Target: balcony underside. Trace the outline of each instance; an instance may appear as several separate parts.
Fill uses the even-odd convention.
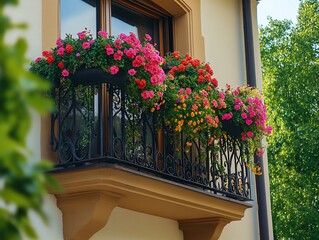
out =
[[[112,209],[116,206],[136,211],[179,221],[180,227],[184,232],[184,239],[194,239],[186,237],[193,235],[189,229],[196,229],[195,225],[202,232],[201,226],[210,231],[220,229],[219,236],[224,226],[231,221],[240,220],[244,215],[245,210],[252,206],[248,203],[217,195],[209,191],[206,191],[153,176],[137,171],[112,164],[101,164],[97,167],[93,165],[89,167],[77,168],[77,170],[57,171],[53,173],[64,189],[64,194],[57,194],[58,204],[63,213],[64,229],[65,239],[87,239],[106,224]],[[212,232],[207,239],[212,239]]]
[[[199,134],[197,138],[192,138],[182,132],[176,133],[164,124],[162,118],[155,113],[133,108],[125,89],[102,81],[93,84],[91,80],[86,82],[73,82],[68,85],[57,86],[54,91],[57,109],[51,118],[51,148],[56,154],[56,165],[54,174],[64,189],[64,194],[57,194],[58,206],[63,213],[64,239],[87,240],[106,224],[112,211],[115,206],[157,216],[177,220],[186,240],[207,240],[218,239],[224,226],[231,221],[240,220],[251,205],[244,201],[251,200],[250,176],[246,161],[248,157],[248,150],[241,140],[235,137],[225,136],[213,140],[209,143],[207,134]]]

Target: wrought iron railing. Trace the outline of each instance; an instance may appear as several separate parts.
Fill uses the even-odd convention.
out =
[[[182,133],[177,137],[167,128],[158,126],[159,119],[155,114],[142,112],[137,109],[130,109],[130,101],[122,87],[104,82],[97,82],[92,79],[91,83],[81,84],[67,83],[55,87],[56,111],[52,116],[51,127],[52,149],[57,152],[58,163],[55,168],[71,168],[102,163],[113,163],[122,165],[129,168],[133,168],[176,182],[201,189],[205,191],[241,200],[251,200],[249,170],[244,162],[248,155],[247,150],[240,139],[227,137],[216,140],[211,144],[204,143],[201,139],[191,140]]]

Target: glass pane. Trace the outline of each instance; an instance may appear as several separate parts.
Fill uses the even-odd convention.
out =
[[[138,31],[137,27],[129,24],[115,17],[112,17],[112,35],[117,36],[123,33],[127,35],[131,32],[137,35],[138,35]]]
[[[84,30],[86,28],[91,31],[92,35],[96,37],[96,28],[97,30],[96,21],[97,23],[96,16],[96,0],[60,0],[60,10],[61,32],[61,37],[64,38],[66,33],[67,34],[71,33],[74,37],[79,32]]]
[[[151,43],[155,43],[159,44],[159,20],[155,18],[150,17],[144,14],[130,9],[115,3],[112,3],[112,11],[111,34],[117,36],[121,33],[129,34],[130,31],[136,34],[140,40],[144,39],[145,34],[151,35],[153,39]]]

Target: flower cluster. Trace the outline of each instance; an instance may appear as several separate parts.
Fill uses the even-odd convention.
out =
[[[165,90],[165,86],[164,82],[166,78],[165,74],[161,66],[163,59],[158,52],[150,42],[151,38],[147,33],[145,36],[145,41],[141,43],[134,33],[130,33],[129,35],[121,34],[118,37],[110,36],[105,31],[99,31],[96,39],[93,38],[89,31],[85,31],[79,32],[75,38],[68,34],[63,40],[59,38],[56,42],[56,47],[49,51],[44,51],[41,58],[37,58],[31,65],[31,71],[39,74],[54,83],[64,81],[70,77],[79,69],[92,68],[97,68],[101,69],[105,72],[116,76],[119,71],[124,71],[127,75],[128,82],[126,85],[128,93],[133,102],[138,102],[141,107],[159,109],[163,102],[163,97]]]
[[[221,99],[217,89],[218,82],[213,76],[213,71],[208,63],[201,63],[199,59],[194,59],[188,55],[181,56],[179,52],[174,52],[166,56],[164,66],[167,71],[167,73],[169,80],[167,83],[167,90],[164,98],[166,102],[164,109],[164,122],[175,132],[182,132],[192,139],[198,138],[200,134],[206,134],[212,139],[217,136],[220,129],[220,120],[218,116],[218,112],[224,105],[223,99]]]
[[[250,147],[250,152],[260,156],[263,154],[263,150],[260,146],[261,141],[264,136],[272,133],[272,127],[267,125],[266,105],[263,102],[262,98],[262,94],[257,88],[249,87],[250,86],[239,87],[234,90],[228,86],[225,92],[225,98],[226,108],[223,109],[221,117],[225,125],[228,120],[232,125],[240,127],[240,136],[242,140],[248,142]]]
[[[58,39],[55,46],[52,50],[43,52],[42,56],[31,63],[31,70],[55,84],[71,83],[67,80],[77,81],[71,77],[82,69],[96,68],[114,76],[118,76],[124,72],[127,81],[124,87],[128,97],[128,110],[140,112],[146,110],[152,112],[156,111],[162,117],[156,118],[163,120],[165,126],[177,136],[181,136],[181,131],[187,139],[186,145],[190,148],[193,142],[202,138],[208,144],[213,144],[214,139],[232,136],[232,132],[227,129],[228,125],[239,127],[239,137],[248,145],[251,154],[262,155],[263,149],[259,146],[263,136],[270,134],[272,129],[266,123],[266,107],[263,103],[261,93],[258,89],[250,87],[240,87],[234,90],[229,87],[224,91],[218,89],[218,81],[213,77],[214,73],[209,64],[193,58],[188,54],[182,55],[178,52],[169,53],[164,60],[151,43],[151,38],[147,33],[142,43],[132,32],[128,35],[110,36],[105,32],[99,30],[97,39],[93,38],[89,31],[86,30],[78,33],[75,38],[68,34],[64,39]],[[256,174],[260,174],[260,168],[252,163],[248,162]],[[156,124],[161,127],[162,122]]]

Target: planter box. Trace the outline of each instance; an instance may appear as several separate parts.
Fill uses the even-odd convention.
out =
[[[71,79],[74,85],[92,85],[100,83],[108,83],[117,86],[121,88],[125,86],[127,80],[127,76],[125,72],[123,71],[119,71],[116,75],[112,75],[109,73],[104,72],[102,69],[98,68],[90,68],[88,69],[81,69],[77,70],[74,74],[70,75],[70,79]]]
[[[222,130],[226,132],[226,134],[230,136],[230,137],[237,138],[237,139],[241,138],[241,133],[243,132],[243,128],[234,124],[232,120],[222,120]]]

